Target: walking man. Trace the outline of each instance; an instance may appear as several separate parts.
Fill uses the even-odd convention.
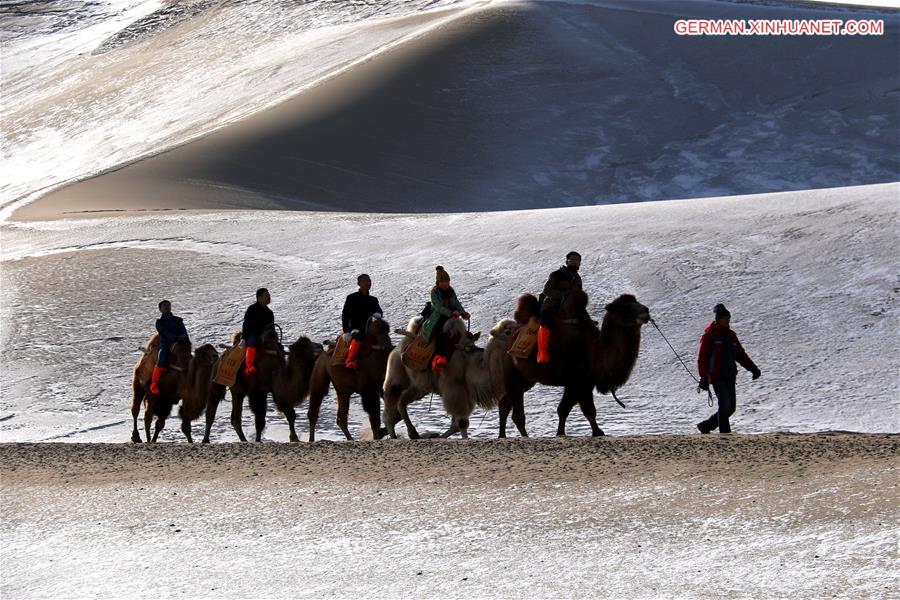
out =
[[[715,320],[708,325],[701,338],[698,360],[698,369],[700,376],[700,388],[708,391],[711,384],[718,399],[718,411],[696,426],[701,433],[706,434],[718,428],[720,433],[731,433],[729,418],[736,410],[736,389],[737,363],[752,373],[752,380],[758,379],[762,373],[748,356],[742,347],[734,331],[730,329],[730,314],[723,304],[717,304],[714,308]]]

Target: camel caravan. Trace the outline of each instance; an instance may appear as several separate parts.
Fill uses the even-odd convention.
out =
[[[604,435],[597,423],[593,391],[611,395],[628,380],[638,356],[642,326],[651,320],[649,310],[631,295],[623,294],[607,305],[599,325],[588,313],[588,299],[577,272],[581,257],[575,252],[568,254],[566,264],[551,275],[540,297],[527,293],[518,298],[512,317],[502,319],[491,329],[484,347],[477,345],[481,334],[469,332],[468,317],[449,282],[449,274],[439,265],[426,309],[408,321],[407,327],[393,332],[401,337],[395,346],[377,299],[370,295],[371,280],[367,274],[358,276],[359,291],[347,297],[342,315],[343,331],[334,339],[318,344],[303,336],[286,347],[269,305],[269,290],[257,290],[257,301],[247,309],[241,332],[235,332],[221,355],[210,343],[193,351],[183,321],[172,314],[169,301],[160,302],[161,318],[134,368],[132,380],[133,443],[142,442],[137,422],[143,405],[145,440],[155,443],[174,407],[180,403],[181,430],[192,443],[191,423],[205,414],[204,444],[209,442],[219,403],[231,392],[231,423],[240,440],[247,441],[241,424],[245,398],[254,416],[256,442],[262,441],[269,398],[288,423],[291,443],[300,441],[295,426],[297,408],[308,402],[309,442],[313,442],[322,402],[332,387],[337,397],[337,425],[349,441],[352,437],[347,423],[352,394],[360,396],[374,438],[395,437],[401,420],[410,439],[421,437],[409,415],[409,405],[431,395],[439,396],[451,425],[441,436],[468,436],[469,420],[476,407],[486,410],[499,409],[499,437],[506,437],[509,414],[521,436],[527,436],[524,405],[525,394],[537,383],[562,388],[557,435],[565,435],[566,419],[576,404],[589,422],[594,436]]]

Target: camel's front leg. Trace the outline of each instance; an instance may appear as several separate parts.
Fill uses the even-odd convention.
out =
[[[592,429],[592,436],[596,437],[605,435],[603,431],[598,425],[596,419],[597,412],[593,396],[593,386],[584,391],[579,391],[579,405],[584,415],[587,419]]]
[[[386,428],[382,426],[380,404],[378,391],[370,389],[361,394],[362,402],[363,407],[368,416],[373,435],[373,439],[378,440],[386,436],[388,432]]]
[[[216,384],[210,390],[206,410],[205,429],[202,443],[210,443],[210,434],[215,418],[219,403],[224,397],[226,391],[224,387]]]
[[[336,423],[344,434],[347,440],[353,440],[349,430],[348,424],[350,397],[349,393],[337,393],[338,404],[336,422]]]
[[[567,418],[571,410],[578,402],[577,396],[570,387],[564,387],[564,393],[557,410],[559,420],[556,436],[565,436],[565,426]]]
[[[166,419],[160,416],[157,416],[155,428],[152,440],[153,443],[156,443],[159,435],[163,429],[165,425]]]
[[[418,389],[414,387],[410,387],[403,391],[398,401],[398,409],[404,421],[410,439],[420,439],[420,435],[413,424],[409,416],[408,409],[409,405],[422,397]]]
[[[452,418],[450,427],[443,433],[439,436],[446,439],[450,437],[456,433],[461,431],[456,418]]]
[[[193,443],[191,428],[191,422],[186,419],[182,419],[181,430],[187,438],[188,443]]]
[[[133,395],[131,405],[131,412],[133,419],[133,430],[131,440],[134,443],[143,443],[139,433],[137,424],[143,396],[144,396],[142,388],[136,385],[133,388]]]
[[[241,442],[245,442],[247,441],[242,428],[242,410],[244,395],[232,390],[232,400],[231,423]]]
[[[289,426],[289,441],[292,443],[299,443],[299,438],[295,429],[296,416],[296,412],[293,407],[289,407],[284,409],[283,413],[287,422]]]
[[[148,442],[151,442],[151,425],[153,418],[153,414],[151,409],[151,405],[149,402],[145,402],[144,411],[144,421],[145,435]]]

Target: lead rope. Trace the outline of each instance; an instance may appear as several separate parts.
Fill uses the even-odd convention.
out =
[[[698,378],[694,376],[671,344],[658,326],[654,319],[651,318],[649,321],[657,330],[670,348],[691,378],[698,384],[697,392],[703,391],[699,386],[700,382]],[[707,388],[708,400],[708,406],[713,408],[714,404],[711,391]]]

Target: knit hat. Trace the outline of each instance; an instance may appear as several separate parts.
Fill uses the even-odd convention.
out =
[[[722,303],[715,305],[714,309],[715,319],[717,320],[724,317],[731,317],[730,313]]]
[[[450,275],[444,269],[442,266],[438,265],[436,268],[436,285],[443,281],[450,282]]]

